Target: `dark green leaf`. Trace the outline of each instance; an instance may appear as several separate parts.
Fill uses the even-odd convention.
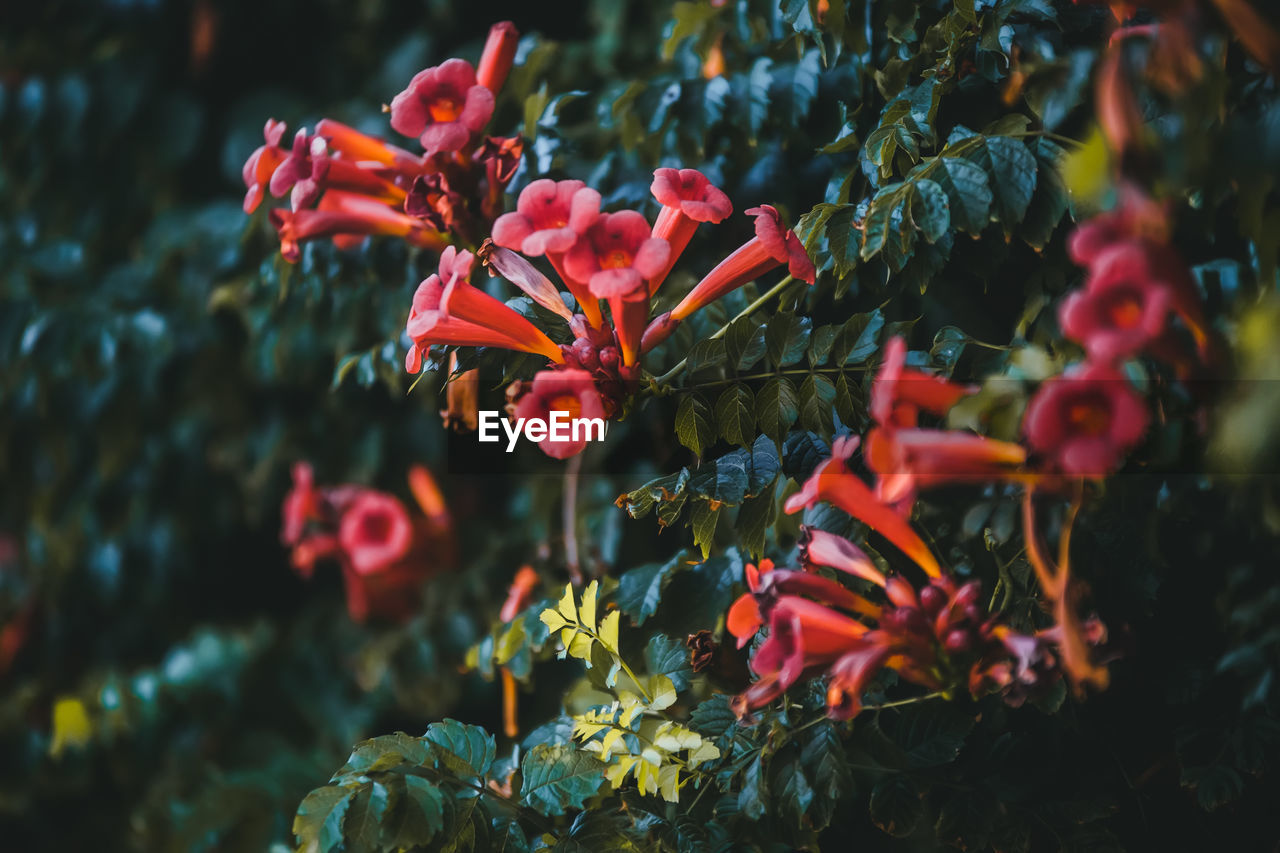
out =
[[[521,769],[523,779],[520,792],[521,802],[545,815],[560,815],[570,808],[581,808],[587,799],[596,793],[602,786],[605,765],[592,754],[573,745],[558,745],[536,744],[523,758]]]
[[[768,323],[765,335],[768,353],[772,363],[776,366],[789,366],[799,361],[803,356],[809,344],[812,322],[810,318],[784,312],[774,316]]]
[[[777,376],[766,380],[756,399],[756,412],[761,431],[767,436],[780,444],[789,429],[799,416],[799,406],[795,387],[787,377]]]
[[[647,670],[651,674],[660,674],[668,676],[677,692],[687,690],[693,674],[687,646],[681,641],[658,632],[652,636],[645,648],[644,655]]]
[[[755,435],[755,399],[749,388],[740,384],[733,384],[722,392],[716,404],[716,419],[721,435],[730,442],[748,448]]]
[[[661,599],[662,591],[670,581],[674,573],[681,570],[687,566],[687,555],[682,552],[666,562],[649,564],[632,569],[621,575],[615,597],[619,609],[632,618],[634,624],[640,625],[655,612]]]
[[[692,393],[683,397],[677,409],[675,427],[677,437],[682,444],[700,457],[706,448],[715,441],[715,430],[712,424],[712,413],[700,394]]]

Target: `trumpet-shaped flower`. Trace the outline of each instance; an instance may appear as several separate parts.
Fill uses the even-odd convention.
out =
[[[1147,430],[1148,410],[1123,375],[1110,366],[1102,364],[1087,364],[1082,367],[1046,381],[1029,402],[1023,424],[1023,431],[1031,448],[1046,457],[1050,467],[1067,475],[1089,477],[1102,477],[1114,471],[1119,465],[1125,453],[1139,443]]]
[[[289,262],[296,262],[300,256],[300,242],[321,237],[361,238],[368,235],[396,236],[418,247],[438,250],[446,246],[447,236],[424,225],[420,220],[395,210],[376,200],[357,194],[331,190],[324,194],[317,208],[294,211],[279,209],[272,210],[269,217],[279,236],[282,256]]]
[[[565,255],[565,266],[571,278],[587,282],[592,294],[600,299],[618,299],[642,295],[647,299],[647,291],[643,289],[646,281],[662,272],[672,248],[666,241],[652,237],[649,225],[640,213],[632,211],[601,214]]]
[[[392,565],[407,553],[412,539],[412,526],[403,504],[393,496],[367,490],[358,496],[343,514],[339,529],[339,542],[355,572],[362,575],[378,572]]]
[[[391,125],[397,132],[418,138],[424,149],[431,153],[456,151],[467,146],[490,119],[494,108],[493,91],[478,83],[474,67],[463,59],[452,58],[437,66],[426,69],[415,75],[407,88],[393,99],[391,106]]]
[[[1112,362],[1139,352],[1163,333],[1171,302],[1171,288],[1153,267],[1150,253],[1137,243],[1124,243],[1102,250],[1094,259],[1085,289],[1073,293],[1062,303],[1059,314],[1060,324],[1065,335],[1083,344],[1091,359],[1106,362]]]
[[[605,415],[604,405],[591,374],[586,371],[572,368],[538,372],[529,389],[516,404],[516,418],[532,419],[536,418],[550,424],[552,413],[565,413],[570,424],[566,436],[557,435],[553,429],[548,429],[545,437],[538,442],[540,449],[549,456],[558,459],[566,459],[582,451],[591,435],[591,429],[583,429],[583,424],[572,425],[581,419],[603,419]]]
[[[415,293],[406,330],[414,342],[406,358],[406,369],[415,373],[420,369],[423,354],[433,345],[492,346],[544,355],[550,360],[558,363],[564,360],[559,347],[532,323],[505,304],[470,285],[468,281],[474,258],[470,252],[458,252],[451,246],[442,251],[438,273],[423,281]]]
[[[519,32],[510,21],[497,23],[490,28],[476,71],[477,83],[487,89],[496,96],[502,87],[513,64],[519,43]]]
[[[264,128],[264,144],[255,150],[246,161],[242,170],[242,175],[246,188],[243,208],[245,213],[252,213],[259,205],[275,171],[288,155],[279,145],[286,128],[285,122],[268,119]]]
[[[727,195],[712,184],[700,171],[692,169],[661,168],[655,171],[651,191],[662,207],[652,231],[653,236],[667,241],[671,247],[670,255],[664,269],[649,281],[650,296],[657,290],[689,243],[699,224],[704,222],[719,223],[732,214],[732,205]]]
[[[327,155],[327,147],[323,138],[309,135],[306,128],[301,128],[295,135],[292,148],[285,160],[276,168],[270,179],[269,188],[272,195],[278,198],[291,191],[290,203],[293,211],[312,205],[321,192],[321,183],[327,175],[330,161]]]

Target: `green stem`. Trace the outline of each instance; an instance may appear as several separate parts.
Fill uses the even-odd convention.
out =
[[[697,388],[705,388],[761,379],[766,379],[778,376],[807,376],[813,374],[840,374],[846,372],[866,371],[867,367],[829,367],[827,368],[818,368],[783,370],[765,372],[733,377],[721,380],[717,380],[698,384]]]
[[[762,307],[775,296],[779,294],[795,280],[791,275],[787,275],[769,290],[754,301],[721,327],[708,338],[712,340],[716,340],[724,336],[730,326],[734,323],[749,316]],[[688,358],[683,359],[669,371],[656,379],[656,384],[660,386],[669,382],[686,368]]]
[[[880,710],[887,709],[909,705],[944,697],[948,695],[947,691],[936,691],[923,695],[901,700],[894,701],[872,706],[864,706],[863,710]]]

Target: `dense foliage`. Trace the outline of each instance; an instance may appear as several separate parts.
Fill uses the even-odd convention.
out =
[[[0,33],[0,581],[0,818],[7,849],[313,850],[1259,849],[1274,845],[1280,727],[1280,524],[1275,493],[1280,141],[1280,21],[1258,0],[1152,0],[1146,4],[1019,0],[766,0],[536,4],[143,2],[29,4]],[[604,441],[479,444],[477,411],[505,409],[513,419],[571,411],[609,421]]]

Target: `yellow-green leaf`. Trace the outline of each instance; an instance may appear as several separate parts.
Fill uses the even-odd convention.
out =
[[[610,652],[617,654],[618,650],[618,639],[620,611],[614,610],[605,616],[600,623],[598,634],[601,643]]]

